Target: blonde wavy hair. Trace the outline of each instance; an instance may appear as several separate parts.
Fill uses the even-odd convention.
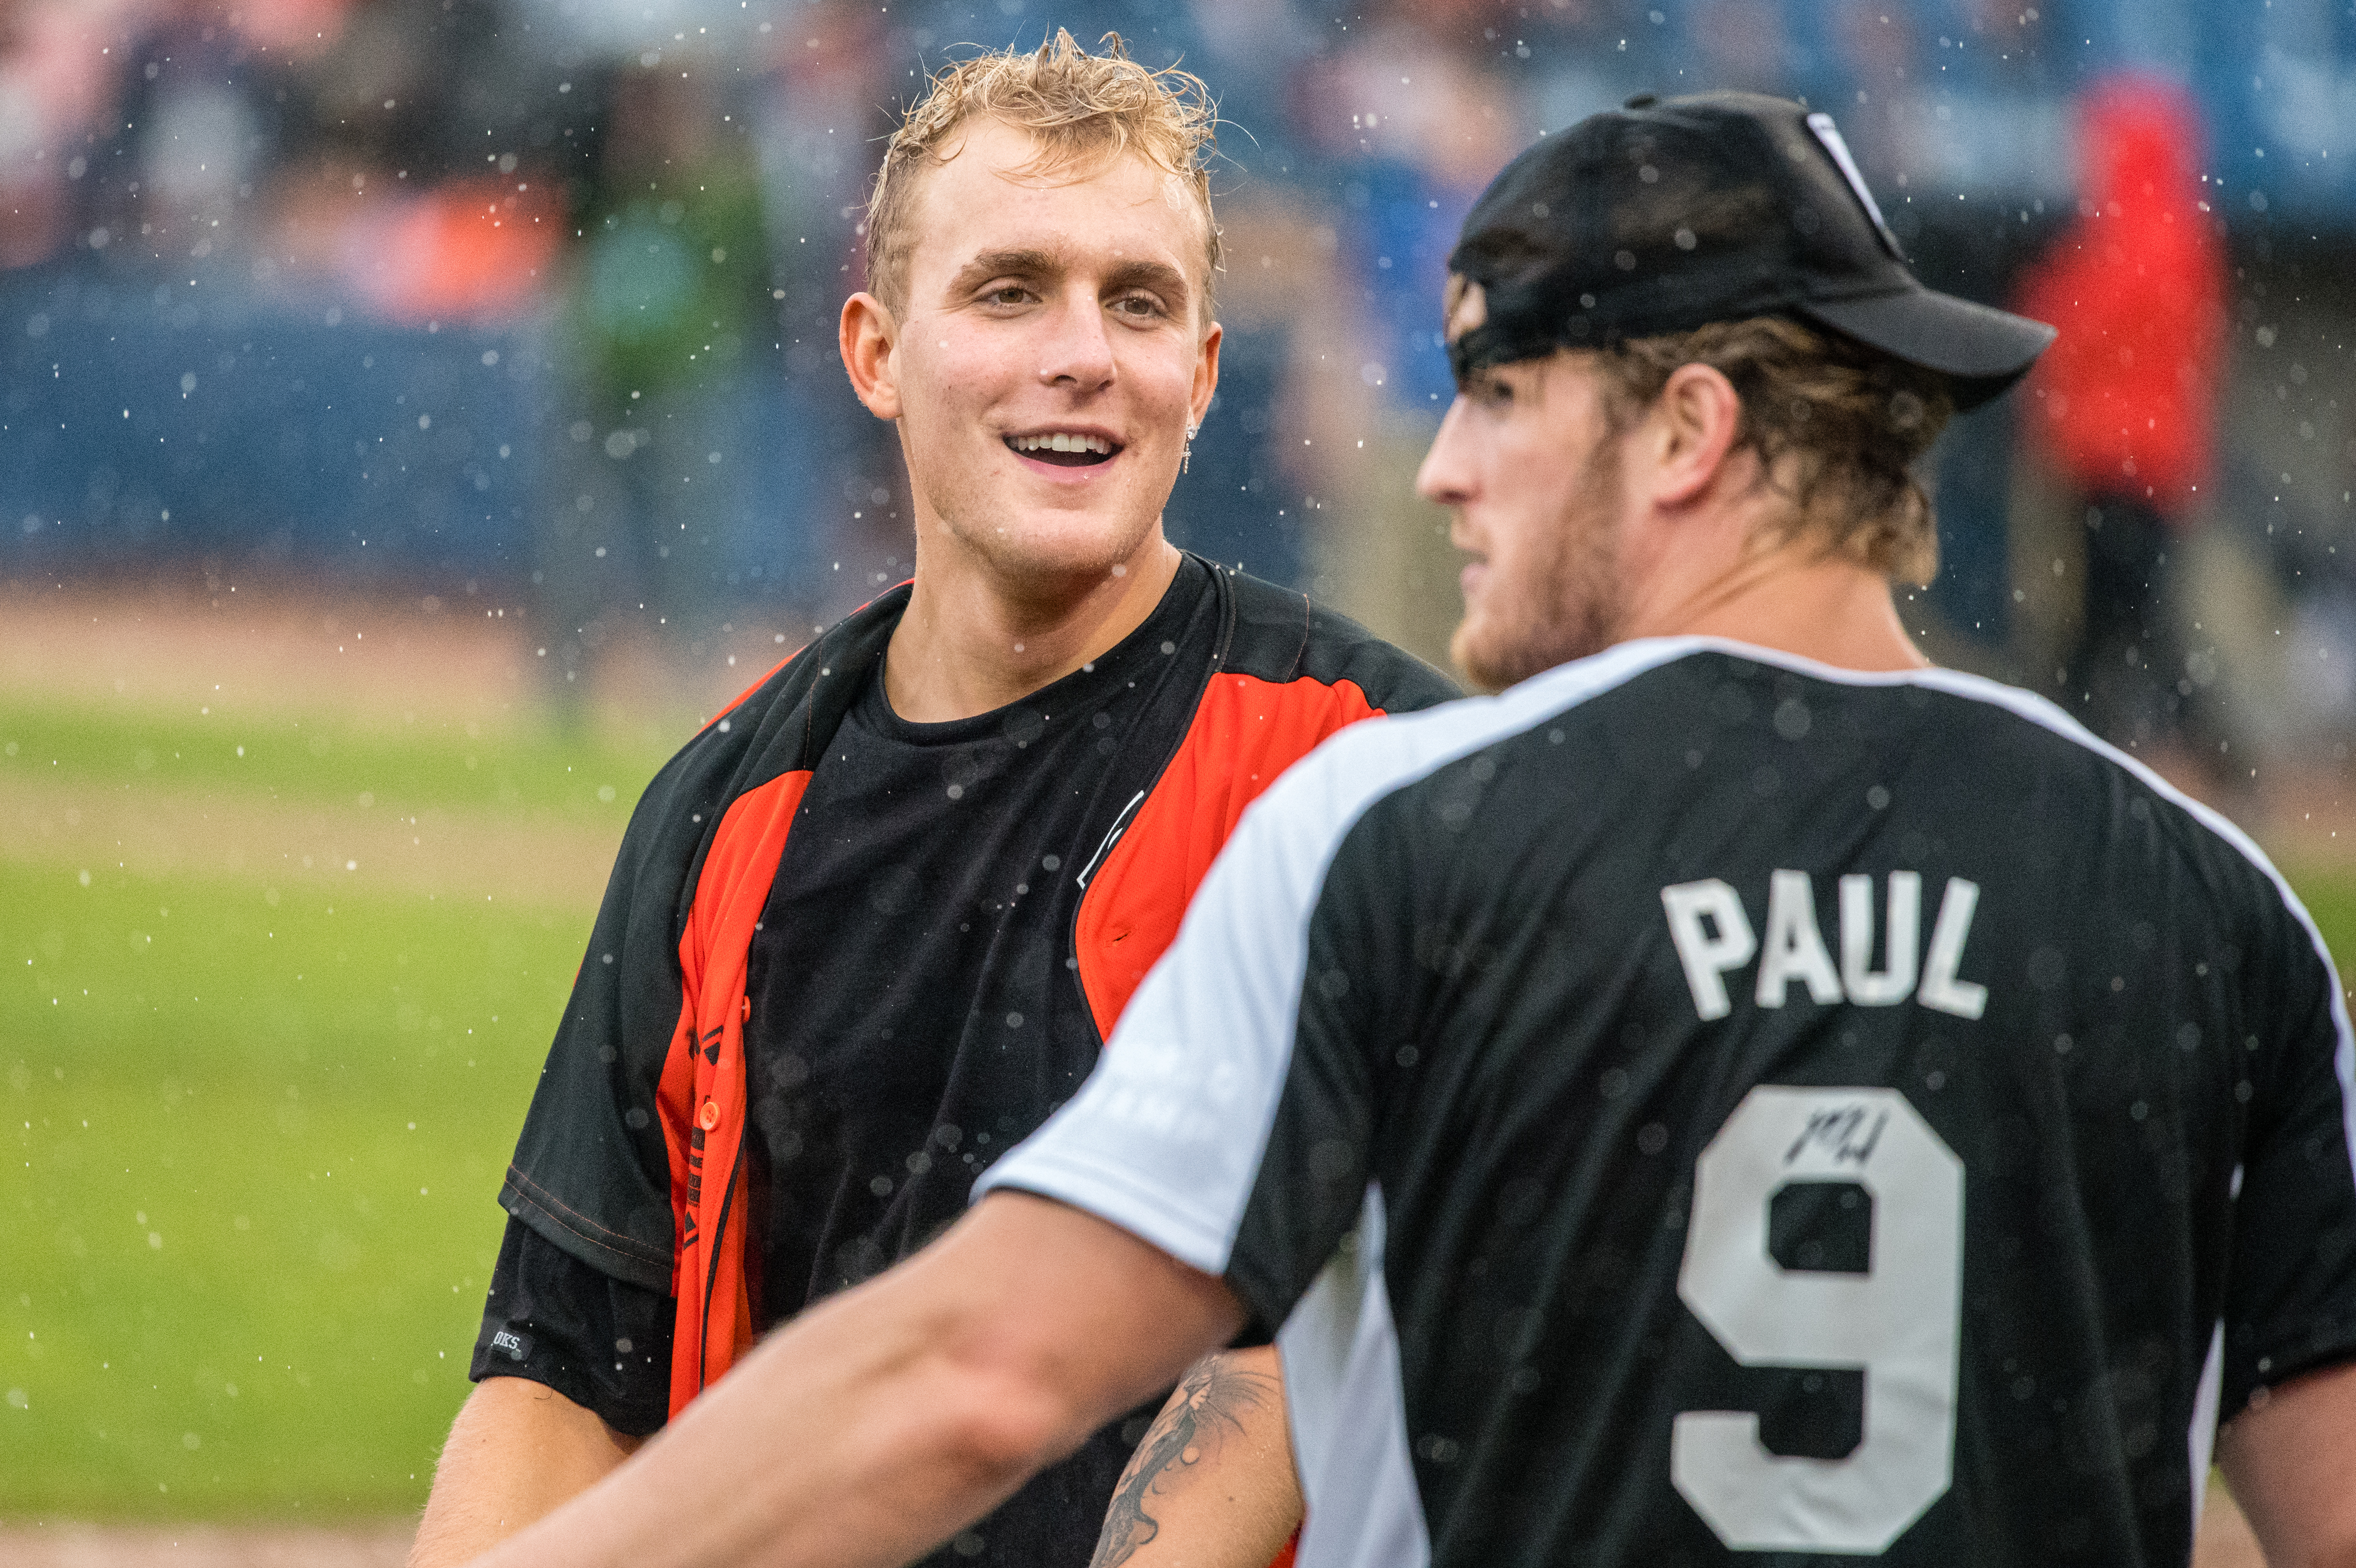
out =
[[[944,150],[969,120],[985,116],[1032,134],[1039,153],[1021,172],[1031,176],[1063,174],[1084,177],[1125,154],[1137,154],[1183,182],[1202,213],[1205,267],[1202,321],[1211,320],[1210,281],[1222,265],[1220,236],[1212,214],[1207,162],[1215,148],[1215,107],[1203,80],[1173,67],[1155,72],[1130,59],[1118,33],[1105,34],[1097,55],[1082,49],[1061,27],[1034,52],[988,52],[942,69],[891,138],[872,191],[865,221],[867,288],[897,315],[905,305],[906,268],[914,242],[909,227],[921,170],[945,163]]]

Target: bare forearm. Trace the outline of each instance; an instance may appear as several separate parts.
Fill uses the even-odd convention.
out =
[[[683,1568],[691,1564],[890,1564],[907,1561],[1014,1489],[1022,1472],[980,1444],[958,1440],[977,1413],[949,1407],[972,1392],[927,1385],[940,1375],[912,1325],[879,1323],[861,1290],[813,1310],[765,1343],[648,1445],[623,1488],[592,1494],[477,1565],[607,1563]],[[894,1458],[914,1473],[877,1479]],[[1011,1428],[1021,1417],[1010,1409],[1001,1413]],[[784,1362],[805,1375],[787,1378]]]
[[[1278,1356],[1273,1346],[1213,1354],[1190,1369],[1138,1448],[1116,1489],[1090,1568],[1151,1568],[1183,1563],[1192,1568],[1264,1568],[1301,1522],[1302,1503],[1292,1463]]]
[[[623,1462],[641,1441],[616,1432],[594,1413],[544,1385],[519,1378],[495,1377],[479,1383],[461,1410],[444,1450],[410,1562],[410,1568],[455,1568],[592,1487]]]
[[[850,1568],[905,1563],[997,1505],[1035,1468],[1074,1447],[1098,1425],[1169,1380],[1236,1322],[1232,1296],[1140,1243],[1040,1200],[997,1194],[920,1258],[809,1312],[767,1340],[656,1438],[622,1473],[482,1560],[477,1568],[516,1568],[550,1563],[664,1568],[727,1563],[751,1568]],[[1076,1222],[1118,1236],[1117,1256],[1065,1248],[1056,1226]],[[1142,1300],[1164,1305],[1159,1319],[1120,1304]]]
[[[2300,1568],[2356,1568],[2356,1488],[2349,1484],[2356,1470],[2356,1363],[2315,1371],[2265,1392],[2220,1434],[2219,1456],[2230,1485],[2272,1564]]]

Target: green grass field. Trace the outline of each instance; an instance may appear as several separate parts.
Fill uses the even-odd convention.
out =
[[[0,838],[0,1062],[11,1174],[0,1188],[0,1519],[255,1517],[324,1520],[411,1510],[422,1504],[437,1445],[466,1391],[465,1367],[501,1222],[493,1194],[593,913],[588,904],[369,891],[365,884],[220,874],[145,877]],[[429,727],[405,735],[340,729],[330,716],[162,718],[134,710],[27,707],[0,705],[0,787],[65,792],[164,789],[346,810],[434,811],[612,838],[659,758],[524,731],[484,737]],[[2356,877],[2303,876],[2300,886],[2338,951],[2356,951]]]
[[[493,1196],[594,912],[590,905],[431,895],[252,874],[144,876],[93,867],[87,850],[56,860],[22,837],[0,847],[0,1057],[12,1177],[0,1183],[0,1522],[46,1517],[349,1517],[414,1509],[465,1383],[465,1367],[501,1222]],[[659,759],[541,735],[367,734],[319,716],[203,719],[0,707],[0,782],[68,799],[123,787],[347,810],[434,810],[539,832],[570,823],[562,842],[609,842]]]
[[[619,752],[584,737],[537,731],[468,735],[464,726],[431,723],[399,730],[355,728],[328,714],[198,714],[26,701],[19,697],[0,707],[0,778],[73,783],[102,789],[133,779],[149,786],[237,792],[256,797],[352,804],[364,793],[387,811],[437,808],[487,813],[530,812],[617,827],[662,752]]]

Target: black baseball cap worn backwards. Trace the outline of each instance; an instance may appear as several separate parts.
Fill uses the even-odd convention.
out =
[[[1761,315],[1799,316],[1950,379],[1957,408],[1976,407],[2013,385],[2056,335],[2051,326],[1926,288],[1915,278],[1829,115],[1772,96],[1727,91],[1661,100],[1643,96],[1539,141],[1511,162],[1473,206],[1449,263],[1451,272],[1483,290],[1486,319],[1450,345],[1457,379],[1489,366]]]

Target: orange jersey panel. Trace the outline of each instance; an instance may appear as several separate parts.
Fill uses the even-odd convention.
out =
[[[1186,905],[1246,807],[1295,762],[1339,729],[1380,713],[1352,681],[1327,685],[1307,677],[1281,683],[1230,673],[1214,675],[1180,747],[1096,872],[1079,910],[1075,935],[1079,977],[1100,1035],[1108,1040],[1118,1018],[1149,970],[1174,940]]]
[[[673,1286],[679,1305],[671,1362],[672,1414],[724,1371],[753,1340],[750,1296],[744,1286],[743,1191],[738,1157],[748,1115],[744,1038],[744,974],[754,929],[765,907],[790,826],[811,775],[804,770],[787,773],[737,797],[723,816],[701,870],[688,924],[679,947],[682,974],[682,1008],[659,1088],[659,1108],[670,1157],[676,1249]],[[723,1322],[712,1323],[715,1301]]]

